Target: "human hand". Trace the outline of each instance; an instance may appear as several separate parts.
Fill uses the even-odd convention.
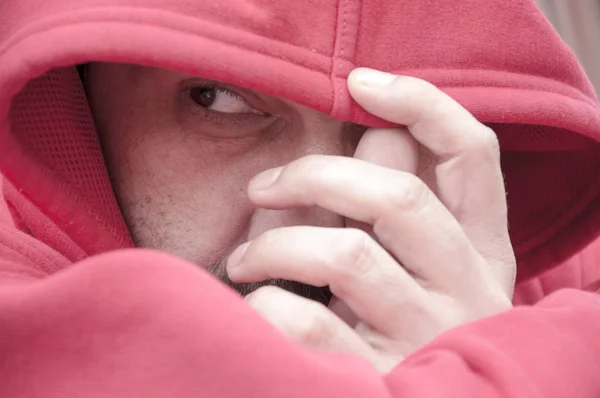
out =
[[[273,229],[239,247],[228,259],[228,274],[234,282],[256,282],[273,278],[287,279],[318,286],[329,286],[334,298],[329,308],[275,287],[262,287],[247,297],[248,303],[285,334],[310,348],[347,352],[363,356],[383,372],[392,368],[407,355],[449,328],[510,309],[516,266],[507,226],[507,208],[498,141],[493,131],[479,122],[455,101],[432,85],[416,78],[397,76],[360,68],[349,75],[348,84],[353,98],[368,112],[407,128],[368,130],[359,144],[355,158],[313,155],[299,159],[283,167],[262,172],[250,183],[249,197],[259,207],[273,209],[317,206],[347,217],[349,228],[327,228],[302,226]],[[432,167],[423,167],[418,148],[424,148],[433,155]],[[416,175],[426,176],[429,169],[433,177],[427,184]]]

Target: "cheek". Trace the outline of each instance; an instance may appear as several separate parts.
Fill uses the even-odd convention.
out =
[[[144,128],[144,135],[130,129],[126,136],[139,138],[122,144],[119,148],[113,147],[112,171],[114,187],[127,223],[138,246],[158,249],[172,253],[200,264],[212,264],[228,254],[244,240],[254,208],[247,197],[246,191],[249,180],[268,165],[264,164],[265,156],[257,149],[232,156],[223,148],[180,133],[178,129],[162,129],[154,133]]]

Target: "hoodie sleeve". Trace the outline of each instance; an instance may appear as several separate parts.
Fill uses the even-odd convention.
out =
[[[304,350],[288,340],[264,321],[237,296],[203,271],[183,261],[168,255],[144,250],[129,250],[93,257],[47,278],[22,280],[0,286],[0,397],[53,398],[75,396],[83,398],[108,397],[227,397],[297,397],[444,398],[448,397],[509,398],[598,397],[600,393],[600,338],[600,298],[596,294],[565,290],[549,297],[535,307],[524,307],[450,331],[410,357],[389,374],[381,377],[367,362],[355,357]]]

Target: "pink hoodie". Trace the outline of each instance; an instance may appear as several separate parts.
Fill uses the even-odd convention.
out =
[[[111,188],[85,96],[74,65],[90,61],[126,62],[173,69],[281,96],[341,119],[372,125],[386,125],[360,109],[350,98],[344,83],[350,70],[361,65],[426,79],[443,89],[498,133],[503,151],[503,168],[506,175],[511,229],[521,284],[563,262],[597,237],[600,226],[600,107],[582,69],[531,0],[301,0],[1,0],[0,5],[0,163],[4,201],[0,202],[0,396],[4,398],[113,397],[404,397],[433,398],[600,397],[600,295],[566,288],[531,305],[454,329],[422,348],[384,377],[363,360],[339,354],[307,351],[286,339],[234,294],[198,267],[168,255],[134,248]],[[589,281],[566,279],[558,287],[582,288],[599,276],[593,272]]]

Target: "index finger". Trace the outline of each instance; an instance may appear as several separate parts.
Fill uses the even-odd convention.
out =
[[[508,234],[506,196],[503,177],[500,165],[500,153],[497,137],[491,129],[484,125],[453,99],[430,83],[413,77],[392,75],[360,67],[351,73],[348,79],[349,90],[354,99],[367,111],[383,119],[406,126],[417,141],[426,147],[437,157],[436,176],[440,199],[458,220],[475,247],[484,257],[505,264],[514,262]],[[514,278],[514,268],[499,270],[503,278]]]

